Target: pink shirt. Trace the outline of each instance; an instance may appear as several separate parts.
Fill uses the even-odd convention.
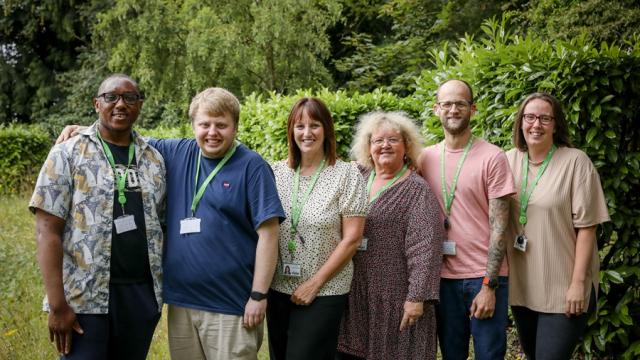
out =
[[[445,238],[456,243],[456,255],[444,255],[441,278],[461,279],[481,277],[485,276],[490,235],[488,214],[489,208],[489,200],[511,195],[516,192],[513,178],[504,152],[500,148],[476,137],[461,169],[449,218],[450,227]],[[444,215],[444,204],[441,183],[440,158],[444,142],[424,148],[420,162],[421,174],[434,191]],[[451,150],[446,149],[445,154],[445,179],[449,191],[454,177],[458,162],[463,153],[463,149]],[[500,268],[500,276],[508,276],[506,257]]]

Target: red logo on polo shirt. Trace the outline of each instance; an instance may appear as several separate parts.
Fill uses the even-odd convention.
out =
[[[229,182],[225,181],[223,183],[223,187],[226,188],[230,188],[231,184]]]

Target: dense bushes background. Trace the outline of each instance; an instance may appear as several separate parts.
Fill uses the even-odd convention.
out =
[[[341,91],[300,91],[288,96],[271,93],[267,95],[251,95],[243,100],[239,139],[269,160],[281,159],[286,156],[286,119],[291,106],[299,97],[312,94],[324,100],[334,114],[340,154],[346,158],[356,120],[361,114],[378,109],[404,111],[421,122],[428,142],[438,141],[442,136],[439,121],[431,113],[437,86],[444,79],[456,77],[468,80],[475,90],[478,113],[473,121],[474,133],[509,149],[514,114],[520,101],[531,92],[542,90],[554,93],[565,105],[574,144],[588,153],[600,173],[612,220],[599,229],[598,242],[602,262],[601,287],[597,317],[590,318],[590,327],[580,350],[589,357],[631,359],[640,356],[640,233],[640,39],[631,39],[628,43],[595,45],[581,37],[567,42],[548,42],[537,38],[511,35],[503,24],[494,21],[485,23],[483,40],[476,41],[466,38],[455,44],[445,45],[430,52],[435,69],[425,70],[417,80],[415,93],[403,98],[378,90],[368,93],[349,93]],[[30,187],[53,139],[40,127],[0,127],[0,192],[7,193]],[[140,130],[144,134],[159,137],[191,136],[188,119],[173,119],[182,126]]]

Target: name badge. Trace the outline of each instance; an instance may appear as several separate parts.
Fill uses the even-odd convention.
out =
[[[115,226],[116,230],[116,233],[119,234],[133,230],[137,229],[136,224],[133,215],[126,215],[118,217],[114,221]]]
[[[443,255],[448,255],[452,256],[456,255],[456,243],[452,241],[446,240],[443,243],[443,247],[442,252],[443,250]]]
[[[521,235],[516,236],[514,243],[514,248],[522,252],[525,252],[528,241],[527,237],[523,234],[519,234]]]
[[[364,237],[363,237],[360,245],[357,249],[357,251],[366,251],[368,246],[368,238]]]
[[[301,267],[299,264],[289,263],[284,263],[283,266],[282,275],[290,277],[300,277],[301,275]]]
[[[191,218],[187,218],[180,221],[180,234],[183,234],[198,233],[201,231],[200,224],[202,219],[193,217]]]

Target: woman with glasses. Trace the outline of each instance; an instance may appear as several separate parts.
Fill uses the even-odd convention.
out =
[[[436,330],[435,305],[439,297],[439,286],[443,239],[441,215],[436,198],[426,183],[414,170],[422,146],[418,129],[411,119],[400,113],[375,112],[364,116],[359,123],[352,151],[367,182],[370,208],[366,221],[362,244],[354,258],[355,273],[347,308],[342,322],[338,349],[340,359],[436,359]]]
[[[580,337],[586,328],[588,319],[595,310],[599,276],[599,262],[596,239],[596,225],[609,220],[606,204],[597,171],[585,153],[572,147],[564,112],[558,100],[547,93],[533,93],[524,99],[518,110],[513,130],[513,141],[515,148],[506,153],[519,191],[511,200],[512,230],[507,253],[509,264],[509,300],[523,350],[528,359],[569,359]]]
[[[268,299],[267,319],[270,353],[271,359],[335,359],[339,326],[351,284],[353,272],[352,258],[360,244],[368,206],[364,181],[355,164],[337,160],[336,141],[331,114],[323,102],[315,98],[302,98],[294,104],[288,119],[287,134],[289,149],[288,159],[273,164],[279,196],[288,219],[280,225],[279,259]]]

